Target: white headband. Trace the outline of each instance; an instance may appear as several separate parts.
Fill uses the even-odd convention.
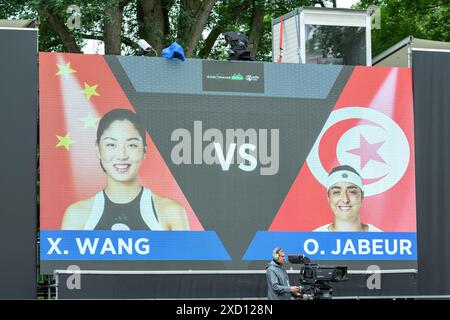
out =
[[[349,182],[354,184],[360,188],[362,190],[363,190],[363,186],[361,177],[355,173],[347,170],[341,170],[334,172],[328,176],[327,183],[327,191],[335,184],[339,182]]]

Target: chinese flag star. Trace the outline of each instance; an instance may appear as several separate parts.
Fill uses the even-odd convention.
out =
[[[62,75],[66,77],[72,73],[74,73],[77,71],[70,67],[70,62],[69,62],[65,64],[58,64],[57,63],[58,71],[55,75]]]
[[[98,86],[98,84],[91,86],[89,86],[85,81],[84,84],[84,90],[81,91],[84,93],[85,93],[87,99],[90,100],[91,96],[100,96],[100,94],[96,92],[96,90]]]
[[[57,147],[63,147],[68,151],[69,151],[70,145],[75,142],[70,137],[69,133],[67,133],[64,137],[56,135],[57,138],[59,142],[58,143],[56,146]]]
[[[99,119],[98,117],[94,117],[90,114],[92,113],[88,113],[88,115],[84,118],[80,119],[84,124],[84,128],[92,128],[96,129],[97,125],[97,123]]]

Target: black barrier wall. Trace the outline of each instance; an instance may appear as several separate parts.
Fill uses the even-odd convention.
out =
[[[37,108],[38,82],[37,29],[0,29],[0,117],[1,121],[0,132],[1,157],[0,162],[3,173],[0,180],[1,216],[0,251],[2,255],[2,261],[0,267],[1,284],[0,289],[0,299],[34,299],[36,295],[36,236],[37,230],[36,211],[36,180]]]
[[[80,289],[75,289],[73,276],[61,274],[59,278],[59,285],[58,298],[65,299],[81,299],[85,298],[110,299],[184,299],[188,298],[205,299],[225,299],[229,298],[240,299],[266,299],[267,289],[265,274],[199,274],[195,275],[183,274],[173,275],[169,274],[127,275],[103,275],[83,274],[79,279]],[[351,297],[374,296],[382,297],[391,296],[417,296],[417,274],[405,274],[385,274],[381,276],[380,289],[368,289],[367,282],[371,282],[370,275],[356,274],[350,274],[348,281],[343,282],[331,283],[334,297]],[[299,281],[299,273],[289,273],[290,283],[297,285]]]
[[[416,151],[416,185],[417,207],[419,267],[418,284],[420,294],[450,294],[450,279],[447,275],[450,268],[450,233],[448,229],[450,225],[450,144],[449,140],[450,134],[450,71],[450,52],[413,51],[413,78]]]

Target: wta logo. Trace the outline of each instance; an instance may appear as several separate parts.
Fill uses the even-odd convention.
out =
[[[406,172],[410,161],[410,148],[406,135],[397,123],[384,114],[373,109],[358,107],[346,107],[332,112],[319,135],[307,159],[308,166],[318,182],[325,186],[328,174],[326,169],[341,164],[350,165],[358,171],[363,179],[365,197],[376,195],[385,192],[397,184]]]

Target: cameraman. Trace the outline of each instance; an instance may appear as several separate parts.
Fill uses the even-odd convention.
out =
[[[299,294],[300,288],[297,286],[290,286],[289,281],[288,274],[283,266],[286,262],[285,254],[283,249],[279,247],[275,247],[272,253],[273,260],[268,263],[266,267],[266,275],[268,287],[268,300],[288,300],[292,298],[292,295]]]

